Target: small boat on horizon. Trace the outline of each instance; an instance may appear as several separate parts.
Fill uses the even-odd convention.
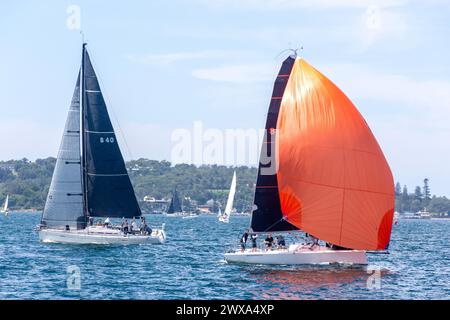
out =
[[[366,251],[385,251],[389,245],[394,212],[394,184],[391,171],[381,149],[366,122],[354,105],[337,86],[303,59],[295,54],[285,58],[275,82],[266,122],[264,139],[260,159],[251,222],[241,241],[241,249],[226,253],[224,257],[227,262],[240,263],[289,265],[338,263],[360,265],[367,264]],[[296,243],[287,246],[283,237],[278,236],[278,247],[274,250],[272,234],[290,234],[296,239],[304,234],[314,240],[312,244]],[[266,235],[267,249],[257,249],[255,234]],[[254,248],[245,249],[246,239],[251,237]]]
[[[421,219],[431,219],[432,217],[431,213],[428,211],[426,207],[424,207],[423,210],[418,210],[420,211],[416,212],[416,216],[417,216]]]
[[[433,218],[432,214],[428,211],[426,207],[423,208],[423,209],[413,213],[405,213],[402,215],[402,219],[417,220],[428,220]]]
[[[171,217],[177,217],[189,215],[189,213],[183,211],[182,204],[181,200],[178,194],[178,193],[176,186],[172,192],[172,197],[166,211],[163,215]]]
[[[198,218],[199,216],[199,214],[193,213],[188,213],[184,215],[183,214],[182,219],[189,219]]]
[[[8,210],[9,199],[9,194],[7,194],[7,195],[4,202],[2,207],[0,211],[1,214],[2,212],[5,216],[6,218],[9,214],[9,208]]]
[[[218,220],[221,222],[225,223],[229,223],[231,213],[233,208],[234,198],[236,190],[236,171],[234,171],[232,180],[228,196],[227,201],[226,207],[224,213],[220,212],[218,216]]]
[[[136,198],[115,134],[100,87],[85,44],[82,46],[82,62],[68,114],[62,139],[44,209],[37,230],[41,241],[78,244],[139,244],[143,243],[160,244],[164,243],[166,238],[164,227],[151,229],[143,218],[140,230],[131,230],[132,225],[128,226],[127,219],[141,218],[142,213]],[[121,218],[125,221],[123,227],[114,227],[109,223],[109,218]],[[95,224],[93,218],[106,218],[103,223]]]

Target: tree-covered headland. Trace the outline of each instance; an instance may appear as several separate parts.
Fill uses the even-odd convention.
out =
[[[236,168],[217,165],[209,165],[199,166],[184,164],[172,165],[167,161],[159,161],[144,159],[140,159],[127,162],[127,167],[138,199],[145,210],[146,206],[143,200],[145,196],[161,199],[169,199],[175,187],[182,200],[189,199],[200,205],[213,201],[218,206],[224,209],[234,169],[237,173],[237,189],[234,205],[238,211],[251,211],[257,171],[254,167],[241,166]],[[0,161],[0,203],[9,193],[10,197],[10,208],[14,210],[29,209],[35,209],[39,210],[43,208],[51,179],[56,160],[55,158],[51,157],[30,162],[28,159]],[[450,202],[449,198],[432,195],[429,179],[424,179],[422,186],[416,186],[413,192],[409,192],[407,186],[402,186],[398,181],[395,186],[396,204],[396,212],[416,212],[426,207],[429,212],[436,213],[450,213]]]

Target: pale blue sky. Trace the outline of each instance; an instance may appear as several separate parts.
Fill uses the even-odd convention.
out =
[[[0,128],[0,159],[27,157],[31,159],[56,155],[80,60],[81,42],[79,33],[66,27],[67,7],[72,4],[80,5],[82,25],[93,61],[109,106],[118,118],[131,152],[124,150],[124,156],[170,160],[171,132],[177,128],[192,128],[194,120],[202,120],[205,128],[259,128],[263,127],[275,73],[286,54],[276,57],[285,48],[304,46],[303,56],[336,83],[355,103],[370,125],[387,157],[396,179],[412,188],[428,176],[431,181],[432,193],[449,196],[450,166],[450,58],[450,2],[437,0],[432,1],[298,0],[134,1],[90,1],[0,1],[0,36],[2,43],[0,54],[0,104],[2,121]]]

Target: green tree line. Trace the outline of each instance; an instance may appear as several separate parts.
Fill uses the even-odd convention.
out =
[[[217,165],[209,165],[199,166],[184,164],[173,165],[167,161],[159,161],[144,159],[140,159],[127,162],[127,167],[138,199],[142,203],[144,196],[151,196],[157,198],[169,198],[175,186],[181,198],[188,197],[202,205],[212,199],[223,207],[225,206],[234,169],[237,173],[237,189],[235,199],[235,208],[239,211],[250,211],[252,205],[257,169],[253,167],[241,166],[236,168]],[[28,159],[0,161],[0,203],[9,193],[10,197],[10,209],[42,209],[44,205],[56,160],[55,158],[50,157],[30,162]],[[425,207],[431,212],[441,213],[450,212],[450,200],[445,197],[432,196],[428,179],[424,179],[422,186],[415,187],[414,192],[410,193],[407,186],[403,186],[398,182],[395,187],[395,207],[397,212],[417,212]]]
[[[256,168],[241,166],[236,168],[216,165],[199,166],[184,164],[172,165],[167,161],[157,161],[145,159],[140,159],[127,162],[126,164],[138,199],[144,207],[143,198],[148,195],[157,198],[169,198],[175,186],[181,198],[188,197],[202,205],[212,198],[224,208],[228,194],[234,169],[236,171],[238,181],[234,205],[238,211],[249,211],[253,198],[253,193],[257,172]],[[43,208],[48,191],[56,159],[51,157],[44,159],[39,159],[33,162],[25,158],[21,160],[0,161],[0,204],[7,194],[10,194],[10,209],[35,209],[39,210]]]
[[[432,213],[450,213],[450,201],[446,196],[440,197],[431,194],[429,182],[429,178],[425,178],[423,182],[423,186],[415,186],[414,192],[410,193],[406,185],[402,187],[399,181],[395,186],[395,210],[402,213],[407,212],[416,212],[425,208]]]

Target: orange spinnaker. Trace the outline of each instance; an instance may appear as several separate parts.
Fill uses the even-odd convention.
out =
[[[394,185],[391,171],[380,147],[364,119],[353,104],[338,87],[303,59],[297,59],[294,64],[281,104],[277,122],[278,171],[277,175],[281,206],[284,218],[292,224],[306,232],[326,241],[346,248],[370,250],[384,249],[389,245],[394,208]]]

